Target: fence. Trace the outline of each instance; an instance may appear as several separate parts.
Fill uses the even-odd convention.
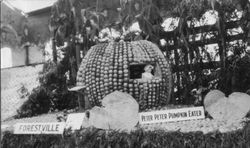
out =
[[[224,23],[218,22],[213,25],[207,25],[195,27],[193,26],[186,27],[185,30],[180,31],[178,27],[174,31],[166,32],[160,32],[159,37],[167,41],[166,47],[162,48],[163,53],[169,57],[170,57],[172,64],[172,69],[174,80],[174,94],[173,98],[177,98],[177,100],[173,100],[175,104],[178,102],[186,104],[192,103],[193,99],[188,99],[193,96],[190,94],[191,90],[200,86],[206,86],[209,84],[204,84],[204,70],[214,70],[220,67],[220,74],[222,77],[225,73],[226,65],[226,59],[228,55],[229,51],[229,43],[234,41],[243,43],[244,39],[246,35],[243,31],[236,33],[227,33],[231,31],[230,30],[241,27],[239,25],[241,20],[237,20]],[[211,54],[206,47],[206,46],[210,44],[217,44],[219,56],[218,60],[211,59]],[[201,37],[198,40],[197,37]],[[226,87],[225,85],[220,87]]]

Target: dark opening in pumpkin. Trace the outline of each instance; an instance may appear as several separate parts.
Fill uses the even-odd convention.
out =
[[[130,79],[141,79],[142,77],[142,73],[146,72],[145,71],[144,69],[146,65],[149,65],[147,64],[131,64],[130,66],[129,64],[129,69]],[[151,73],[152,73],[153,76],[155,72],[155,69],[153,69]],[[151,65],[155,67],[155,64],[150,63],[150,65]]]
[[[146,72],[145,71],[144,69],[146,65],[150,65],[149,64],[153,66],[154,67],[152,71],[151,70],[152,75],[154,75],[156,77],[161,78],[162,76],[161,70],[158,63],[142,63],[140,64],[130,64],[129,67],[129,78],[132,79],[141,79],[142,77],[142,73]]]

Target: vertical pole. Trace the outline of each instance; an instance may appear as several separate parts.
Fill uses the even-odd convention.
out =
[[[183,101],[184,104],[188,104],[190,100],[188,99],[188,95],[190,87],[189,71],[188,66],[189,64],[188,59],[188,55],[189,51],[187,47],[183,47],[185,48],[181,48],[181,49],[184,54],[184,59],[183,57],[184,63],[184,70],[183,74],[184,72],[184,77],[182,77],[183,81],[184,84],[182,85],[184,86],[183,91],[184,92],[183,95],[184,100]]]
[[[220,75],[221,79],[220,83],[221,85],[221,89],[225,91],[227,93],[228,90],[224,90],[226,89],[226,84],[227,86],[225,77],[226,71],[226,43],[225,36],[226,38],[225,24],[224,13],[221,11],[217,12],[219,13],[219,23],[218,21],[219,25],[219,38],[220,40],[218,46],[219,44],[219,51],[220,59],[221,63],[220,61],[221,73],[221,77]]]
[[[79,110],[84,110],[82,109],[86,110],[91,108],[90,102],[89,101],[87,97],[86,90],[79,90],[77,93],[78,98]]]
[[[177,51],[179,46],[176,46],[176,48],[172,50],[174,50],[174,57],[176,69],[176,77],[177,81],[176,84],[177,88],[177,92],[175,96],[173,97],[178,98],[180,99],[181,95],[181,91],[180,84],[181,86],[180,81],[180,77],[179,64],[180,62],[179,61],[180,59],[178,51]],[[174,45],[178,45],[176,36],[174,39]]]
[[[91,107],[91,105],[88,99],[86,90],[85,89],[84,95],[84,99],[85,109],[90,109]]]
[[[77,93],[77,97],[78,97],[78,104],[79,104],[79,109],[80,111],[83,111],[84,108],[82,107],[85,106],[85,104],[83,104],[84,102],[82,101],[84,98],[83,98],[84,97],[83,94],[80,93],[80,92]],[[83,102],[83,103],[82,103]]]
[[[81,46],[78,42],[76,45],[76,56],[77,68],[79,68],[81,60],[80,57],[80,52]]]
[[[25,50],[26,57],[25,61],[25,65],[29,65],[29,46],[27,45],[24,46]]]

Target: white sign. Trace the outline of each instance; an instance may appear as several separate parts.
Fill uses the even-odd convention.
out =
[[[83,122],[84,118],[86,118],[85,113],[71,113],[73,114],[69,114],[66,121],[66,128],[71,128],[73,130],[78,130],[80,129]]]
[[[55,122],[53,123],[18,123],[14,125],[14,134],[63,134],[65,126],[65,122]]]
[[[205,117],[204,112],[204,108],[202,107],[189,107],[191,108],[187,108],[175,109],[165,110],[149,112],[145,112],[139,113],[139,123],[142,124],[157,123],[162,122],[179,121],[187,120],[200,119],[204,119]]]

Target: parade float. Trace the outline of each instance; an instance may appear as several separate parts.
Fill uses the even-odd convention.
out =
[[[250,109],[250,96],[244,93],[233,93],[227,98],[223,93],[218,90],[214,90],[208,93],[204,100],[204,106],[208,115],[205,116],[204,107],[166,105],[169,96],[160,93],[164,92],[168,92],[170,84],[164,85],[161,81],[169,82],[171,74],[170,71],[165,75],[158,75],[154,73],[155,78],[143,80],[143,77],[137,77],[136,82],[130,81],[129,68],[131,63],[143,64],[142,68],[148,65],[156,65],[159,61],[159,69],[168,68],[168,63],[161,58],[161,53],[157,47],[152,43],[146,41],[126,42],[122,41],[98,45],[91,48],[84,59],[79,70],[77,78],[77,86],[72,89],[81,88],[77,91],[84,91],[85,96],[81,99],[88,100],[92,107],[84,112],[80,112],[69,114],[65,117],[66,121],[46,123],[41,122],[23,123],[16,123],[14,126],[14,135],[10,132],[5,131],[2,143],[2,147],[16,147],[17,142],[24,147],[119,147],[161,147],[165,146],[170,147],[245,147],[249,146],[250,131],[249,118],[246,117]],[[117,56],[119,51],[122,47],[127,48],[128,55],[133,55],[128,52],[139,52],[140,55],[146,55],[142,58],[136,57],[132,58],[123,54],[124,58]],[[117,71],[113,68],[111,63],[119,62],[120,58],[121,65],[115,64]],[[158,54],[150,58],[151,57],[144,53]],[[151,85],[150,90],[144,89]],[[111,81],[106,81],[110,75]],[[98,62],[100,66],[94,65]],[[167,73],[163,69],[162,73]],[[140,74],[143,75],[142,69]],[[70,123],[71,126],[67,127]]]
[[[201,92],[204,88],[197,85],[197,100],[201,102],[200,104],[191,103],[187,105],[181,101],[184,99],[191,99],[187,97],[192,85],[188,83],[186,75],[193,75],[185,65],[192,61],[188,60],[185,52],[178,51],[179,47],[191,52],[191,48],[195,42],[186,43],[187,41],[183,36],[188,34],[182,32],[186,26],[181,26],[178,31],[163,35],[168,36],[169,34],[173,37],[177,36],[180,38],[173,39],[176,45],[168,45],[168,47],[176,47],[176,55],[179,52],[179,62],[175,59],[174,63],[180,67],[176,68],[180,70],[184,63],[184,71],[177,72],[173,67],[169,54],[165,50],[159,49],[160,45],[144,40],[131,41],[122,39],[118,41],[111,40],[106,43],[98,43],[87,51],[80,64],[76,57],[76,63],[79,67],[76,77],[76,81],[75,86],[69,87],[69,91],[78,95],[79,110],[70,113],[66,111],[60,118],[55,118],[51,119],[51,123],[36,121],[31,121],[35,123],[23,123],[19,122],[14,125],[14,135],[11,130],[5,132],[1,141],[3,147],[39,147],[133,147],[135,148],[140,147],[144,148],[159,147],[244,147],[250,147],[250,123],[249,119],[250,101],[250,96],[242,92],[228,91],[228,89],[222,89],[224,84],[219,88],[224,92],[208,87],[204,96]],[[180,87],[184,88],[181,95],[175,95],[173,90]],[[78,48],[82,38],[78,38],[72,42],[76,44],[73,49]],[[151,34],[145,39],[153,40],[155,34]],[[190,3],[187,1],[183,1],[182,5]],[[221,63],[221,69],[225,68],[222,61]],[[224,71],[220,73],[225,75],[228,71]],[[148,33],[148,30],[144,28],[144,32]],[[199,73],[193,77],[200,77]],[[219,83],[225,82],[222,78]],[[181,100],[179,104],[170,102],[177,102]],[[215,9],[215,4],[211,6]],[[195,55],[200,55],[196,51]],[[68,51],[72,51],[70,47]],[[75,73],[72,69],[71,73]]]

